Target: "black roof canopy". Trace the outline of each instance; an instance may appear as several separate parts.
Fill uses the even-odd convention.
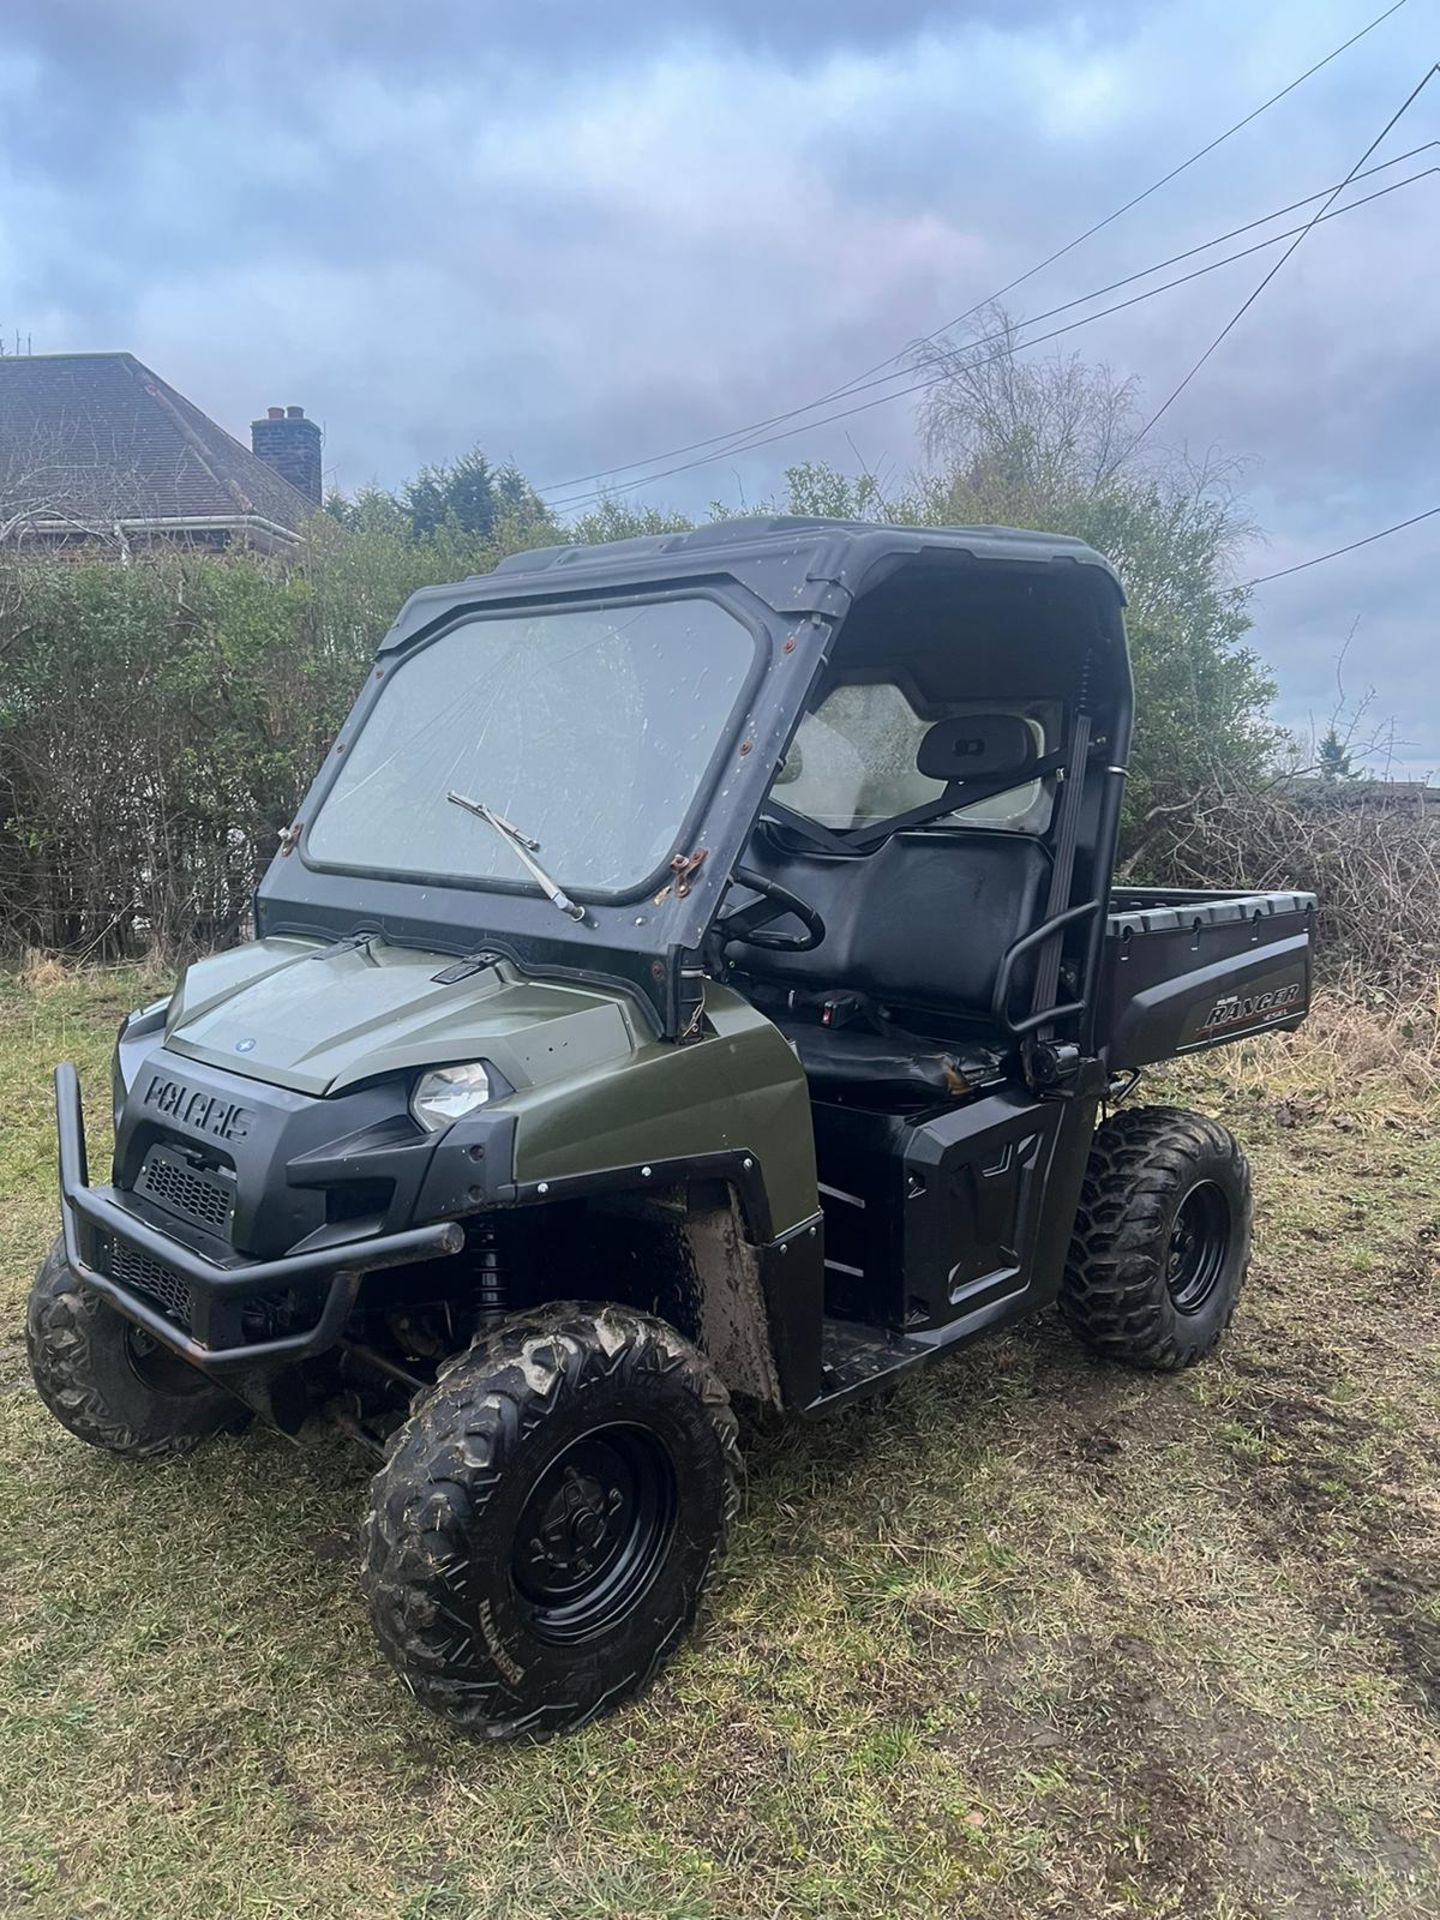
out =
[[[506,603],[722,578],[733,582],[775,613],[819,613],[838,618],[861,593],[909,562],[954,566],[993,563],[1056,575],[1084,570],[1088,586],[1111,589],[1123,606],[1123,590],[1109,562],[1082,541],[1065,536],[999,527],[921,528],[798,516],[769,516],[718,521],[691,531],[653,535],[599,545],[561,544],[520,553],[503,560],[492,572],[460,583],[418,591],[406,605],[380,647],[382,653],[404,648],[445,607],[464,597],[475,602]]]

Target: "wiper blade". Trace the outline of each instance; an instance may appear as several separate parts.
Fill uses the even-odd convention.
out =
[[[540,843],[526,835],[486,803],[449,790],[447,800],[486,822],[512,850],[531,876],[556,907],[573,921],[584,921],[585,908],[574,902],[531,855],[539,849]]]

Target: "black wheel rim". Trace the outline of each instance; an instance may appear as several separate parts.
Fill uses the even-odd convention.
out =
[[[154,1394],[178,1398],[204,1391],[210,1383],[205,1376],[137,1325],[127,1324],[124,1337],[125,1357],[132,1373],[147,1390]]]
[[[1188,1314],[1197,1312],[1215,1291],[1225,1267],[1232,1238],[1231,1209],[1224,1193],[1214,1182],[1202,1182],[1188,1191],[1176,1215],[1169,1247],[1166,1287],[1177,1311]]]
[[[632,1612],[651,1584],[668,1548],[675,1520],[675,1477],[670,1455],[657,1435],[645,1428],[613,1424],[572,1441],[544,1470],[522,1512],[512,1554],[512,1578],[537,1636],[560,1643],[585,1640],[607,1632]]]

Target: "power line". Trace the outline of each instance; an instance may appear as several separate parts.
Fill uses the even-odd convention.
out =
[[[1289,236],[1282,234],[1243,249],[1027,340],[1005,346],[1001,351],[967,363],[977,369],[1013,355],[1018,350],[1043,344],[1234,263]],[[751,441],[736,452],[757,449],[931,388],[951,376],[948,364],[907,386]],[[563,512],[632,491],[677,474],[710,465],[729,455],[724,453],[691,459],[612,487],[595,488],[548,503],[554,510]],[[1336,219],[1440,170],[1431,167],[1325,216]],[[998,339],[1007,336],[996,334],[987,338]]]
[[[733,440],[780,423],[845,395],[919,345],[930,343],[1048,268],[1178,177],[1359,42],[1407,4],[1407,0],[1395,0],[1392,5],[1269,98],[1114,211],[955,318],[806,405],[640,459],[633,460],[537,488],[541,494],[556,493]],[[736,452],[747,450],[736,446],[727,451]]]
[[[1319,190],[1199,244],[1049,309],[1030,316],[1018,324],[1022,327],[1034,326],[1092,301],[1254,230],[1333,192],[1331,187]],[[1436,148],[1440,143],[1432,139],[1352,178],[1351,185]],[[838,396],[847,398],[902,379],[915,370],[907,367],[887,375],[853,383],[846,389],[837,391]],[[1351,211],[1399,187],[1411,184],[1435,171],[1432,167],[1410,176],[1391,187],[1350,203],[1325,217],[1330,219]],[[779,413],[761,425],[779,425],[799,418],[827,402],[816,401]],[[767,442],[746,441],[742,444],[721,449],[704,461],[689,462],[691,467],[715,462]],[[968,342],[966,351],[972,352],[981,347],[1009,337],[1010,330],[1002,329]],[[1230,262],[1269,245],[1277,244],[1299,229],[1291,229],[1273,236],[1256,246],[1227,257]],[[675,449],[677,457],[709,446],[721,439],[732,439],[734,435],[723,435]],[[603,491],[625,491],[665,475],[657,474],[642,477],[616,489],[607,488]],[[561,508],[570,503],[568,496],[550,504]],[[583,495],[574,497],[591,498],[591,489]],[[618,472],[624,469],[610,469],[605,472]]]
[[[1275,94],[1148,187],[1101,220],[996,291],[897,354],[881,362],[836,392],[842,394],[917,346],[933,342],[1049,267],[1179,176],[1257,118],[1364,37],[1407,2],[1398,0],[1395,4]]]
[[[1222,244],[1226,241],[1263,226],[1291,211],[1331,192],[1326,188],[1186,250],[1052,308],[1027,317],[1012,328],[1001,329],[967,343],[966,354],[972,354],[980,348],[1001,341],[1008,341],[1021,329],[1035,326],[1111,293]],[[791,436],[781,433],[747,441],[740,445],[652,474],[612,487],[597,488],[551,501],[550,506],[560,509],[607,494],[627,492],[673,473],[692,470]],[[1401,180],[1322,215],[1325,220],[1339,218],[1420,180],[1430,177],[1440,169],[1432,167],[1417,172]],[[1204,273],[1235,262],[1279,243],[1302,229],[1293,227],[1211,263],[1199,272]],[[1350,185],[1439,146],[1440,142],[1429,141],[1363,174],[1353,175]],[[914,372],[915,368],[906,368],[852,387],[842,396],[847,398],[891,383]],[[790,430],[791,434],[805,431],[808,426],[823,426],[833,419],[849,417],[844,413],[825,416]],[[774,417],[777,423],[792,420],[812,411],[817,402]],[[1149,291],[1155,293],[1166,291],[1198,276],[1190,273]],[[872,405],[918,390],[914,385],[891,394],[881,395]],[[1019,351],[1022,347],[1040,343],[1033,340],[1006,347],[1006,352]],[[1106,309],[1107,313],[1121,310],[1117,308]],[[1098,313],[1088,318],[1104,317]],[[1089,323],[1083,320],[1075,325]],[[922,385],[933,383],[927,380]]]
[[[1316,566],[1374,543],[1440,514],[1440,504],[1425,511],[1362,538],[1274,572],[1243,582],[1238,590],[1244,591]]]
[[[1326,214],[1335,199],[1349,184],[1440,69],[1439,63],[1428,70],[1329,197],[1296,235],[1278,261],[1274,262],[1240,306],[1126,447],[1122,458],[1127,457],[1141,443],[1283,268],[1310,232]]]

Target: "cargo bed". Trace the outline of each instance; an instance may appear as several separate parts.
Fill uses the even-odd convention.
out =
[[[1097,1016],[1097,1040],[1112,1069],[1135,1068],[1253,1034],[1295,1027],[1310,1004],[1315,895],[1309,893],[1117,888],[1109,900]]]

